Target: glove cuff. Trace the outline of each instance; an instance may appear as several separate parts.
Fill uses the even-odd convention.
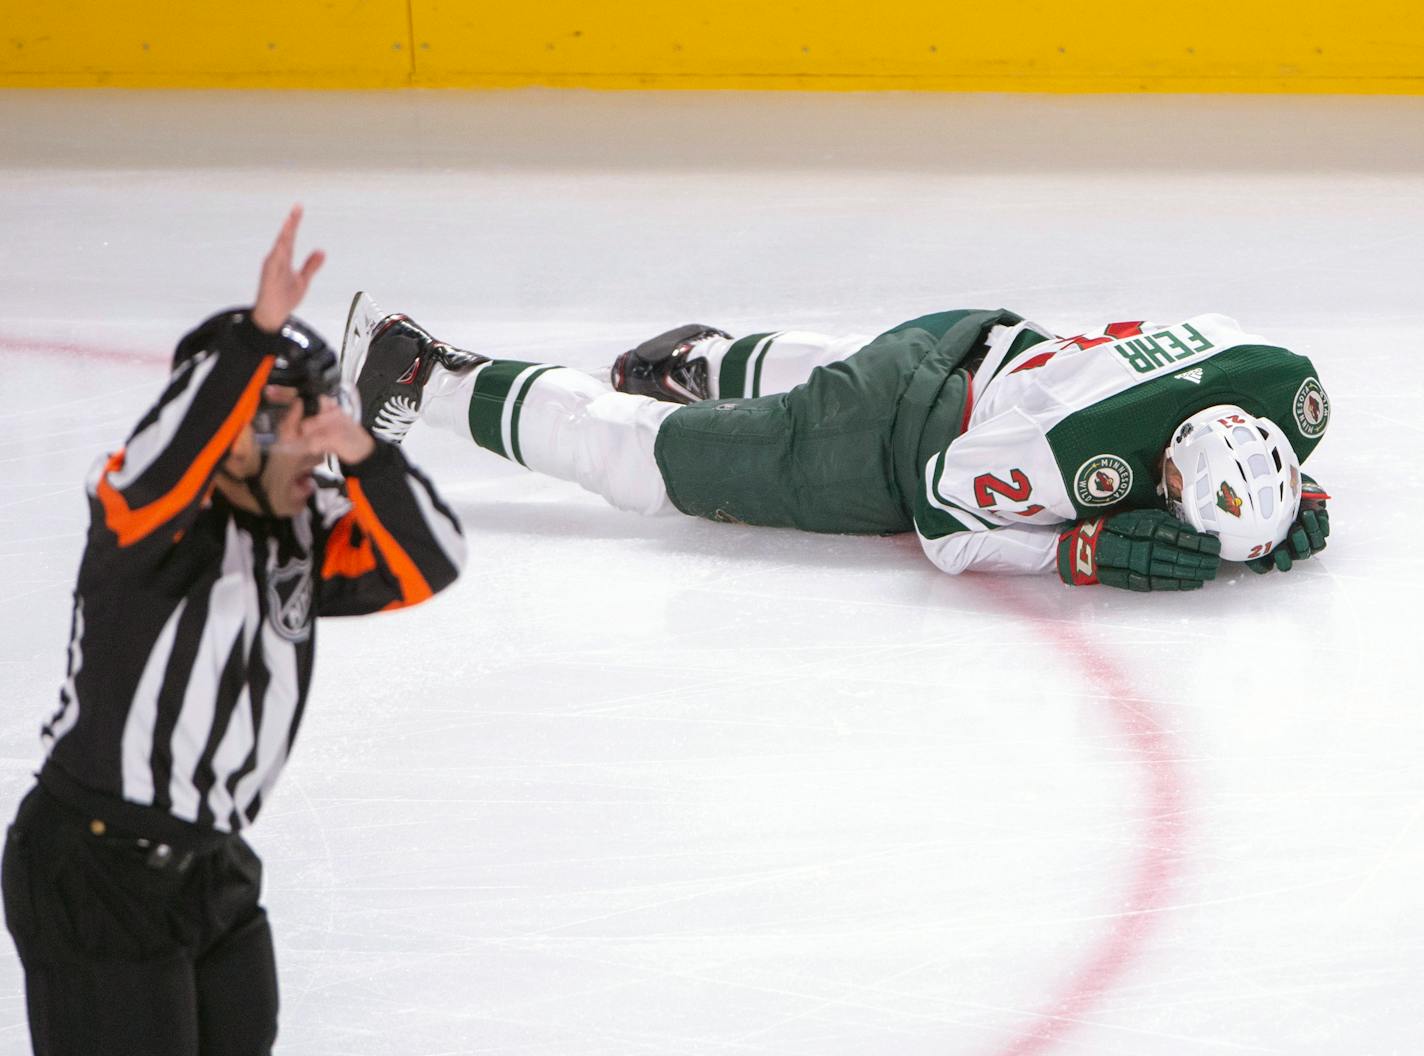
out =
[[[1099,583],[1097,551],[1107,517],[1101,517],[1080,522],[1060,535],[1057,553],[1057,570],[1061,580],[1071,586],[1095,585]]]

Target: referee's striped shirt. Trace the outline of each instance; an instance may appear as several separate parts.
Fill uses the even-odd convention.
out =
[[[201,831],[236,832],[250,823],[271,793],[296,738],[312,675],[316,617],[362,614],[419,603],[455,580],[465,555],[460,526],[425,477],[407,463],[399,449],[380,441],[370,459],[346,470],[346,481],[323,481],[301,515],[278,521],[232,508],[211,486],[216,470],[257,406],[277,345],[242,316],[232,316],[212,331],[204,350],[176,370],[157,404],[144,416],[122,449],[98,462],[86,485],[92,520],[75,592],[67,671],[57,707],[41,729],[47,757],[39,779],[59,799],[136,834],[178,841]]]

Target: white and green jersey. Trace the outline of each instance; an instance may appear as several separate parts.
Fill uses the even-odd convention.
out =
[[[1028,322],[994,329],[984,363],[976,373],[966,427],[952,443],[926,464],[915,511],[915,524],[928,557],[944,571],[1042,572],[1053,568],[1058,536],[1064,524],[1121,508],[1156,507],[1158,463],[1175,426],[1201,408],[1232,403],[1281,427],[1304,463],[1328,425],[1329,401],[1308,359],[1242,331],[1236,322],[1222,315],[1201,315],[1177,324],[1115,323],[1098,334],[1061,339]]]

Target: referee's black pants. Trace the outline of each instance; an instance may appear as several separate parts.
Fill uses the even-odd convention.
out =
[[[261,864],[246,842],[234,836],[195,852],[155,853],[154,844],[111,832],[36,787],[26,797],[9,832],[3,856],[4,914],[24,968],[33,1051],[38,1056],[267,1056],[275,1039],[278,1001],[271,932],[259,900]]]

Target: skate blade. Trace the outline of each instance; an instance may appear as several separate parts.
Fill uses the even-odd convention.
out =
[[[358,291],[354,296],[348,311],[338,360],[343,392],[343,403],[356,422],[361,420],[361,409],[355,381],[364,363],[374,327],[378,319],[376,305],[364,291]],[[336,455],[328,455],[324,463],[328,473],[337,480],[344,478]]]
[[[346,321],[340,355],[340,368],[343,381],[354,386],[363,366],[375,326],[380,320],[377,307],[368,294],[361,290],[353,297]]]

